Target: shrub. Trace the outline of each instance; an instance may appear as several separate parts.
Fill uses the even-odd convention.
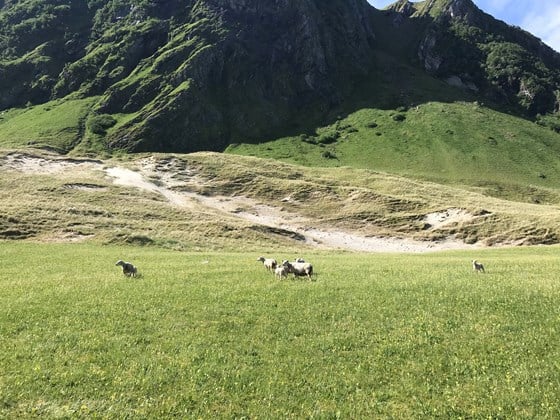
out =
[[[542,116],[543,115],[538,114],[536,119],[536,123],[541,126],[546,127],[558,133],[560,133],[560,116],[556,115],[552,115],[550,114]]]
[[[319,137],[318,142],[322,144],[329,144],[333,143],[337,141],[340,135],[339,133],[335,131],[335,132],[324,133]]]
[[[394,121],[401,122],[405,120],[406,118],[407,117],[403,114],[396,114],[392,116],[392,118]]]
[[[89,130],[95,134],[104,135],[106,134],[106,130],[116,124],[115,118],[110,115],[106,114],[100,114],[102,115],[97,115],[91,118],[89,122]]]
[[[322,153],[322,157],[329,159],[337,159],[337,156],[333,153],[327,150]]]

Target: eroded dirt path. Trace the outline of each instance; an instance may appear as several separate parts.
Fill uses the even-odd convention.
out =
[[[177,192],[170,189],[173,183],[172,174],[159,173],[163,186],[147,181],[145,177],[155,175],[155,170],[150,161],[146,160],[141,173],[119,167],[107,168],[107,174],[113,178],[116,184],[138,188],[162,194],[171,204],[188,207],[198,204],[212,210],[249,221],[253,223],[292,232],[305,239],[306,244],[319,248],[333,249],[342,249],[363,252],[402,252],[417,253],[456,249],[471,249],[477,247],[455,240],[449,240],[436,242],[422,241],[416,241],[409,239],[365,236],[346,231],[315,228],[312,220],[276,207],[265,205],[247,197],[208,196],[190,192]],[[450,210],[444,213],[437,213],[426,217],[431,223],[440,225],[464,219],[469,216],[463,211]]]

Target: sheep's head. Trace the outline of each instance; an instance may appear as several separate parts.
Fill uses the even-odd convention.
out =
[[[258,258],[257,257],[257,261],[263,262],[265,261],[265,257],[261,256]]]
[[[120,260],[118,260],[115,265],[118,266],[122,266],[124,265],[124,261]]]

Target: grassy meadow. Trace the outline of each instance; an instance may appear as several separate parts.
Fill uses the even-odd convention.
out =
[[[0,241],[0,335],[0,418],[44,417],[49,418],[173,418],[559,418],[560,355],[556,344],[560,338],[560,269],[557,246],[424,254],[362,254],[315,252],[303,256],[314,264],[318,276],[313,280],[277,280],[266,272],[254,253],[180,252],[151,247],[103,246],[92,244],[44,244]],[[141,276],[136,279],[125,278],[114,264],[120,258],[137,263]],[[487,274],[473,274],[470,259],[477,258],[486,265]],[[278,259],[296,256],[269,252]]]

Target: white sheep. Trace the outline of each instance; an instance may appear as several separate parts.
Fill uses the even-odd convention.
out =
[[[136,277],[137,272],[137,268],[131,263],[122,261],[123,260],[118,260],[115,265],[118,266],[122,266],[123,274],[128,277]]]
[[[480,272],[485,273],[485,271],[484,267],[482,263],[477,262],[477,260],[472,260],[472,262],[473,270],[478,273]]]
[[[271,272],[276,269],[277,265],[278,265],[276,260],[272,258],[266,258],[262,256],[261,256],[256,260],[263,262],[264,267],[268,270],[267,271]]]
[[[307,276],[310,280],[313,273],[313,267],[310,263],[306,262],[296,262],[298,261],[290,262],[284,259],[282,265],[286,267],[288,272],[294,274],[294,277],[301,276]]]
[[[280,265],[275,268],[275,277],[280,280],[284,277],[284,278],[287,277],[288,273],[288,271],[287,267],[283,265]]]

